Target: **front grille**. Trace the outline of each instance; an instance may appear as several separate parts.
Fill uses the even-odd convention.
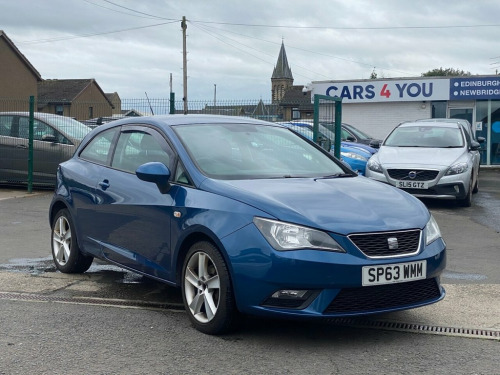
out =
[[[437,299],[440,297],[441,293],[438,283],[436,279],[427,279],[402,283],[374,286],[355,288],[346,288],[341,290],[337,296],[324,311],[324,314],[343,313],[357,313],[372,312],[383,309],[404,307]]]
[[[348,235],[348,237],[355,245],[359,250],[369,257],[389,257],[405,255],[410,255],[418,253],[420,242],[421,230],[417,229],[404,231],[390,232],[355,234]],[[389,242],[394,243],[394,238],[397,238],[397,248],[389,249]]]
[[[430,181],[435,179],[440,171],[432,170],[406,169],[388,169],[387,171],[390,177],[397,180],[421,181]],[[411,172],[416,173],[414,179],[409,176]]]

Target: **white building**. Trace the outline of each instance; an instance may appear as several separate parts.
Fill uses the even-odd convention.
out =
[[[316,94],[342,98],[342,122],[352,124],[376,138],[384,139],[393,128],[402,122],[426,118],[455,118],[466,119],[476,128],[476,135],[487,139],[483,145],[482,158],[483,165],[500,165],[500,76],[470,76],[468,77],[432,77],[339,81],[324,81],[312,82],[312,98]]]

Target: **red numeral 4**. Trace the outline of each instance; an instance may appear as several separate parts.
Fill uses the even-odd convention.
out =
[[[380,93],[381,96],[386,96],[384,97],[389,98],[391,94],[390,90],[387,90],[387,84],[384,84],[384,85],[381,90]]]

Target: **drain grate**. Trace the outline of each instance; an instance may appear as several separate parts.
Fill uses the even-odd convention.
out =
[[[439,335],[456,336],[496,340],[500,341],[500,330],[494,330],[438,326],[396,322],[358,318],[335,318],[326,320],[333,325],[352,327],[389,330],[406,332],[435,334]],[[177,303],[166,303],[146,301],[137,301],[113,299],[78,297],[67,297],[22,293],[0,292],[0,299],[11,300],[50,302],[112,306],[116,306],[130,308],[145,308],[182,311],[184,310],[183,304]]]
[[[51,296],[46,295],[22,293],[0,292],[0,299],[15,300],[49,302],[69,303],[80,304],[103,305],[116,306],[134,308],[149,308],[175,310],[184,310],[183,305],[178,303],[167,303],[147,301],[119,300],[121,299],[109,299],[90,297],[73,297]]]
[[[465,328],[439,326],[409,323],[394,322],[359,318],[336,318],[334,319],[328,319],[329,322],[335,325],[356,327],[357,328],[366,328],[392,330],[396,331],[424,333],[440,335],[457,336],[473,338],[491,339],[500,341],[500,330]]]

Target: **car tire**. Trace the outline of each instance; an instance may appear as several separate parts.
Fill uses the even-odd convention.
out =
[[[479,170],[478,173],[476,175],[476,181],[474,185],[474,187],[472,191],[473,194],[475,194],[479,191],[478,187],[479,189]]]
[[[458,204],[463,207],[471,207],[472,203],[472,193],[473,189],[472,180],[472,176],[471,176],[466,197],[458,201]]]
[[[226,263],[220,252],[212,243],[205,241],[200,241],[191,246],[184,260],[182,271],[182,294],[185,308],[191,322],[196,329],[204,333],[215,335],[226,333],[235,329],[240,321],[240,317],[236,305],[231,281]]]
[[[57,269],[64,273],[82,273],[88,270],[93,261],[93,257],[82,253],[78,245],[76,234],[71,216],[67,209],[63,209],[58,212],[55,217],[52,224],[52,229],[51,242],[53,259]]]

